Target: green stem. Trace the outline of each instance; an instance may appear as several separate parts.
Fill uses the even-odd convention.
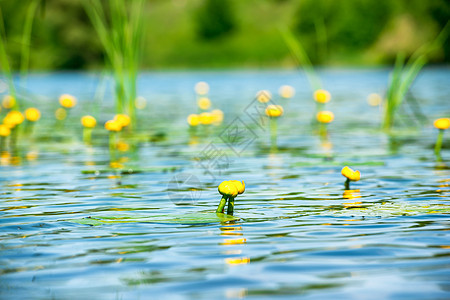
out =
[[[270,126],[271,142],[271,149],[273,150],[277,149],[277,119],[272,117],[271,117],[269,122]]]
[[[223,196],[216,211],[216,213],[222,213],[224,212],[224,208],[226,204],[227,200],[227,196]]]
[[[345,182],[345,190],[350,190],[350,179],[347,178]]]
[[[323,123],[320,123],[319,126],[319,135],[323,137],[326,137],[327,135],[327,124]]]
[[[83,130],[83,142],[86,144],[90,145],[91,143],[92,128],[90,128],[84,127]]]
[[[230,197],[228,203],[227,214],[229,215],[233,215],[234,209],[234,200],[236,200],[232,197]]]
[[[116,147],[117,143],[116,142],[117,136],[116,132],[112,131],[111,130],[109,137],[109,146],[111,162],[115,160]]]
[[[444,130],[443,129],[439,129],[438,137],[437,138],[434,151],[435,151],[435,154],[438,160],[441,160],[441,157],[440,153],[442,145],[443,139]]]
[[[10,138],[10,144],[11,152],[13,152],[16,147],[18,138],[18,132],[19,128],[17,127],[20,125],[18,125],[11,129]]]

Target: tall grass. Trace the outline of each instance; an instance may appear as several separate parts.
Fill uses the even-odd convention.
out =
[[[16,98],[16,91],[13,78],[12,70],[9,59],[7,49],[7,39],[2,10],[0,6],[0,62],[3,74],[8,82],[9,90],[9,94],[15,98]],[[17,98],[14,105],[12,108],[14,109],[18,108],[18,103]]]
[[[295,37],[291,30],[286,27],[280,27],[279,30],[286,44],[290,50],[292,54],[296,60],[299,67],[303,69],[306,75],[310,85],[313,92],[322,88],[322,84],[320,79],[313,66],[303,46],[299,40]],[[324,31],[322,30],[318,30],[318,33]],[[323,41],[323,37],[319,40]],[[318,26],[319,29],[323,27]]]
[[[20,68],[20,76],[22,84],[24,84],[29,70],[29,60],[31,48],[31,36],[34,18],[38,7],[41,0],[30,0],[28,4],[24,21],[24,26],[22,34],[21,43]],[[14,71],[9,59],[7,45],[7,36],[4,24],[3,14],[0,6],[0,62],[2,67],[2,71],[8,82],[9,90],[9,94],[14,97],[16,101],[12,109],[17,111],[20,107],[20,100],[17,96],[17,90],[13,78],[13,73]]]
[[[27,75],[29,70],[29,62],[31,46],[30,42],[31,40],[31,36],[34,18],[36,14],[37,9],[41,0],[31,0],[27,8],[25,19],[23,32],[22,37],[21,51],[20,72],[21,84],[23,85],[25,84]]]
[[[134,101],[136,97],[138,68],[142,44],[143,30],[143,20],[144,0],[136,0],[132,1],[120,0],[112,0],[105,2],[98,0],[84,0],[83,3],[86,11],[100,40],[106,55],[107,60],[112,70],[115,83],[116,109],[117,113],[124,113],[130,116],[133,129],[136,125],[136,115]]]
[[[394,68],[391,74],[386,97],[386,102],[384,108],[383,130],[390,131],[393,126],[396,112],[402,103],[411,86],[421,70],[428,61],[427,55],[431,52],[441,47],[447,38],[449,27],[450,27],[448,22],[435,40],[430,43],[426,44],[420,48],[406,61],[406,57],[404,53],[401,53],[397,55]]]

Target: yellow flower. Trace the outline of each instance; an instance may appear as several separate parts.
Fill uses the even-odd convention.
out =
[[[13,108],[14,107],[16,103],[16,99],[13,96],[9,95],[5,95],[3,98],[2,104],[4,108],[9,109]]]
[[[284,112],[282,106],[278,105],[268,105],[266,108],[265,112],[267,116],[272,117],[280,117],[283,113]]]
[[[55,116],[57,120],[61,120],[60,121],[65,119],[67,115],[67,111],[63,108],[58,108],[55,112]]]
[[[81,117],[81,123],[84,127],[89,128],[94,128],[96,125],[96,119],[92,116],[88,115]]]
[[[0,136],[5,137],[10,135],[11,131],[9,127],[3,124],[0,124]]]
[[[116,120],[110,120],[105,123],[105,129],[109,130],[107,131],[112,131],[117,132],[121,130],[122,128],[121,123],[120,123]]]
[[[235,180],[231,180],[228,182],[232,182],[230,183],[234,184],[238,191],[238,194],[242,194],[245,190],[245,183],[243,180],[242,182]]]
[[[288,85],[284,85],[280,87],[279,92],[279,93],[281,97],[286,99],[291,98],[295,95],[295,90],[292,86]]]
[[[237,196],[238,194],[238,190],[235,184],[229,181],[224,181],[219,185],[218,190],[221,195],[231,197],[233,198]]]
[[[266,103],[270,101],[272,97],[271,93],[269,91],[265,90],[260,90],[262,91],[258,91],[256,95],[257,100],[261,103]]]
[[[204,95],[208,94],[209,90],[209,85],[205,82],[201,81],[196,84],[194,89],[197,94],[200,95]]]
[[[347,166],[346,166],[341,170],[341,174],[345,177],[352,181],[356,181],[360,180],[361,176],[360,171],[356,171],[352,169]]]
[[[210,125],[214,121],[214,117],[211,113],[207,112],[204,112],[200,114],[200,123],[204,125]]]
[[[202,97],[198,99],[197,103],[200,109],[205,110],[209,109],[211,105],[211,102],[209,98],[205,97]]]
[[[449,128],[450,126],[450,118],[439,118],[441,119],[436,119],[434,122],[434,127],[436,127],[438,129],[444,130]]]
[[[39,120],[41,116],[40,111],[36,108],[29,108],[25,110],[25,116],[28,121],[34,122]]]
[[[114,120],[119,123],[121,127],[125,127],[129,125],[131,122],[131,120],[129,116],[125,114],[117,114],[116,116],[115,114]]]
[[[224,113],[219,109],[216,109],[211,112],[211,113],[213,117],[213,124],[216,125],[220,125],[222,122],[224,117]]]
[[[329,123],[333,121],[334,119],[334,114],[332,112],[328,111],[321,111],[317,113],[316,117],[319,122],[324,123]]]
[[[187,119],[188,124],[191,126],[196,126],[200,124],[200,116],[196,114],[190,114]]]
[[[372,93],[368,95],[367,100],[369,104],[369,105],[373,106],[377,106],[381,104],[382,102],[382,98],[379,94],[375,93]]]
[[[331,97],[330,93],[328,91],[321,89],[318,90],[314,92],[314,97],[315,101],[319,102],[320,103],[326,103],[330,101]]]
[[[144,97],[140,96],[135,99],[135,107],[142,110],[143,109],[145,108],[147,104],[147,100]]]
[[[59,97],[59,99],[60,105],[66,108],[71,108],[75,106],[76,104],[76,98],[73,96],[68,94],[64,94]]]
[[[25,119],[22,113],[18,111],[10,111],[5,117],[3,121],[3,122],[7,127],[12,128],[16,126],[17,125],[21,124],[24,120]]]

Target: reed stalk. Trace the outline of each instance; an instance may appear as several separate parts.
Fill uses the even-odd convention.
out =
[[[20,75],[21,85],[25,85],[29,69],[29,62],[31,46],[31,36],[34,18],[36,14],[37,9],[41,0],[31,0],[28,6],[25,18],[24,27],[22,37],[21,53],[20,70]]]
[[[16,91],[12,74],[12,70],[8,56],[7,47],[7,41],[5,28],[4,23],[3,14],[0,6],[0,63],[2,71],[7,80],[9,88],[9,94],[16,99],[14,106],[13,105],[12,109],[18,109],[19,102],[16,96]]]
[[[390,77],[387,94],[386,101],[384,108],[383,129],[388,132],[390,131],[394,124],[395,115],[397,110],[400,106],[409,90],[422,68],[424,67],[428,60],[428,54],[437,49],[446,41],[450,26],[448,21],[446,25],[441,31],[434,41],[426,44],[413,53],[411,57],[406,62],[406,57],[404,53],[397,54],[395,65]]]
[[[295,37],[291,30],[285,27],[281,27],[279,30],[286,44],[291,52],[293,56],[296,60],[299,68],[303,68],[306,75],[312,91],[315,91],[322,88],[322,84],[320,79],[313,66],[303,46],[299,40]],[[318,28],[321,28],[320,24],[318,24]]]
[[[136,97],[138,68],[142,44],[143,30],[143,22],[144,0],[136,0],[128,2],[124,0],[110,0],[107,5],[98,0],[84,0],[83,3],[86,11],[100,40],[106,55],[107,61],[112,69],[113,77],[115,81],[115,95],[116,109],[117,113],[126,113],[131,119],[130,127],[135,128],[137,122],[134,102]]]

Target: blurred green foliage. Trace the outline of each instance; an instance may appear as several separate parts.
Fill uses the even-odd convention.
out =
[[[290,27],[304,46],[313,63],[328,65],[371,65],[393,63],[397,54],[401,52],[410,55],[423,44],[434,39],[450,18],[450,1],[443,0],[274,0],[147,0],[145,6],[145,36],[142,68],[210,68],[233,67],[288,67],[296,65],[278,30],[279,26]],[[98,69],[104,65],[104,57],[101,44],[85,12],[80,0],[42,0],[32,28],[30,65],[32,69]],[[13,67],[18,69],[20,60],[21,38],[28,1],[0,0],[0,6],[4,15],[9,57]],[[450,48],[447,40],[441,48],[430,55],[430,62],[439,63],[450,61]]]
[[[233,14],[232,8],[229,0],[206,0],[204,5],[200,7],[196,15],[196,20],[198,33],[200,37],[207,40],[212,39],[218,38],[225,35],[231,31],[234,26]]]

